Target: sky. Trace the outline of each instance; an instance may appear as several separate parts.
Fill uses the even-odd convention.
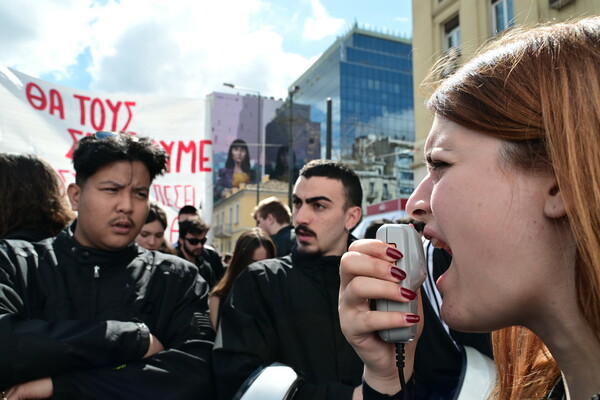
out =
[[[239,93],[257,91],[268,97],[285,98],[289,87],[336,39],[349,31],[355,23],[361,28],[408,38],[412,35],[411,0],[118,0],[21,0],[17,1],[0,1],[0,64],[41,79],[78,89],[115,93],[172,97],[203,98],[211,92],[237,92],[222,86],[225,81],[248,89]]]

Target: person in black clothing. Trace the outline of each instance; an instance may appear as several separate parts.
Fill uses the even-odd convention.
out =
[[[276,256],[281,257],[289,254],[295,244],[295,233],[291,225],[291,213],[287,205],[282,202],[278,198],[273,196],[260,201],[254,209],[252,216],[257,221],[257,226],[269,234],[271,239],[274,243],[276,248]]]
[[[326,160],[313,160],[303,167],[294,188],[293,199],[297,248],[288,256],[253,263],[241,273],[220,308],[220,322],[213,354],[214,368],[219,398],[230,399],[252,372],[263,365],[278,362],[288,365],[305,377],[294,399],[350,399],[361,384],[362,363],[343,336],[339,324],[338,312],[339,268],[340,257],[353,239],[349,232],[361,219],[362,190],[358,176],[344,164]]]
[[[196,216],[185,220],[179,224],[179,235],[178,246],[176,250],[178,256],[185,259],[190,262],[194,263],[199,269],[200,274],[208,283],[211,289],[217,281],[216,275],[210,263],[203,257],[205,244],[207,240],[208,226],[199,216]]]
[[[52,167],[44,160],[33,154],[0,153],[0,208],[0,238],[9,239],[20,239],[34,242],[56,235],[75,218],[64,192],[64,185],[61,179]]]
[[[186,205],[180,209],[178,216],[178,223],[180,228],[183,222],[190,219],[201,219],[190,227],[194,232],[190,237],[196,237],[200,241],[194,241],[195,245],[186,247],[189,250],[179,249],[181,242],[181,231],[179,240],[173,246],[179,255],[184,257],[189,260],[193,252],[198,252],[202,257],[211,267],[214,282],[218,282],[223,277],[225,270],[219,253],[211,246],[207,244],[205,238],[210,228],[201,218],[197,208],[190,205]],[[187,253],[187,257],[183,255]],[[194,247],[197,249],[190,249]],[[197,245],[201,242],[200,246]]]
[[[210,265],[212,270],[215,277],[215,283],[221,280],[225,272],[225,267],[223,266],[223,262],[220,255],[215,248],[205,243],[203,249],[201,256]]]
[[[78,212],[78,218],[55,237],[34,244],[19,240],[0,240],[0,384],[2,397],[10,400],[23,398],[84,399],[213,398],[213,384],[209,367],[214,334],[207,313],[208,287],[194,265],[176,257],[138,247],[134,240],[144,223],[149,207],[149,191],[152,180],[166,170],[167,154],[148,138],[105,132],[100,132],[80,140],[72,156],[77,180],[67,188],[72,208]]]

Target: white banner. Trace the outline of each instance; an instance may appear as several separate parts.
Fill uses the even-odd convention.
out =
[[[151,138],[164,147],[170,156],[169,171],[154,181],[151,190],[151,197],[167,211],[171,222],[166,237],[170,243],[177,241],[177,211],[184,205],[193,205],[201,209],[202,217],[210,224],[212,209],[212,136],[204,127],[205,101],[200,99],[171,98],[100,93],[73,89],[34,78],[12,69],[0,66],[0,152],[35,153],[50,162],[67,184],[74,181],[71,153],[78,140],[97,131],[125,131]]]

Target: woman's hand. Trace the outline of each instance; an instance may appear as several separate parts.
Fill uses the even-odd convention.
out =
[[[366,239],[353,242],[342,258],[340,271],[341,279],[339,309],[341,328],[346,338],[366,365],[364,376],[370,387],[381,393],[396,394],[400,389],[395,357],[395,345],[382,340],[377,333],[379,330],[412,326],[421,320],[420,316],[399,312],[372,311],[370,307],[370,300],[383,299],[406,302],[414,299],[417,294],[402,289],[398,284],[407,275],[393,264],[402,256],[399,251],[379,240]],[[410,379],[413,371],[414,355],[416,339],[405,346],[405,380]],[[417,340],[422,330],[422,322],[417,331]]]

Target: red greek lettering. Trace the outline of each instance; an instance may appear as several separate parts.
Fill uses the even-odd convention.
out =
[[[191,173],[195,173],[196,169],[196,147],[195,142],[191,141],[186,145],[184,142],[180,141],[178,147],[177,157],[176,164],[176,173],[180,173],[181,169],[182,153],[191,153],[192,160],[190,164],[191,166]]]
[[[62,97],[59,92],[53,89],[51,89],[49,93],[50,101],[49,113],[53,116],[56,110],[59,114],[60,119],[64,119],[64,107]]]
[[[86,108],[85,104],[86,102],[91,100],[91,98],[89,97],[75,94],[72,96],[78,100],[79,100],[80,114],[80,123],[82,126],[86,124]]]
[[[92,127],[96,131],[100,131],[104,130],[104,128],[106,117],[103,102],[97,98],[93,98],[91,105],[91,114],[90,118]],[[97,121],[97,114],[100,114],[100,122]]]
[[[159,143],[165,150],[169,156],[168,162],[167,165],[167,173],[170,172],[171,168],[172,152],[175,142],[168,142],[168,143],[161,140]]]
[[[36,84],[31,82],[26,85],[26,96],[30,104],[34,109],[39,110],[43,110],[46,108],[47,102],[46,96],[42,89]]]
[[[83,131],[68,128],[67,130],[72,139],[73,142],[71,147],[65,156],[70,159],[72,159],[72,156],[75,149],[77,145],[79,138],[77,137],[82,136],[83,136]]]
[[[124,103],[128,112],[128,117],[127,121],[122,129],[122,131],[127,131],[127,129],[132,119],[133,115],[132,106],[133,108],[136,104],[135,102],[131,101],[126,101]]]
[[[119,110],[123,102],[119,101],[115,104],[112,103],[110,99],[106,99],[106,103],[112,114],[111,129],[111,131],[117,131],[117,126]]]
[[[212,155],[212,140],[202,140],[200,141],[199,171],[202,172],[212,172],[211,163],[211,158],[204,154]],[[206,148],[210,146],[207,150]]]

